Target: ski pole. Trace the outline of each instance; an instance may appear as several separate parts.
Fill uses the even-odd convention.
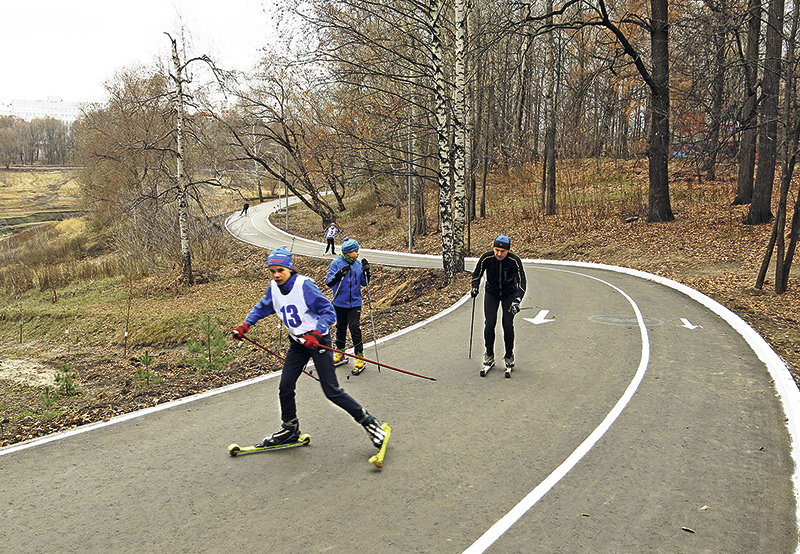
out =
[[[471,360],[471,352],[473,340],[474,317],[475,309],[475,297],[473,296],[471,320],[470,321],[470,331],[469,350],[469,354],[468,356]]]
[[[433,381],[437,380],[434,378],[415,373],[401,369],[382,363],[352,354],[320,344],[319,347],[333,352],[337,352],[350,357],[357,359],[396,371],[417,377]]]
[[[373,310],[371,303],[369,288],[368,284],[364,287],[366,288],[368,305],[370,312],[370,316],[372,331],[373,342],[375,350],[376,361],[380,362],[379,361],[378,351],[377,342],[378,344],[377,338],[374,321]],[[380,365],[378,369],[380,372]]]
[[[262,345],[254,340],[250,338],[245,335],[242,335],[242,338],[253,344],[258,347],[264,350],[270,354],[282,360],[285,360],[285,358]],[[315,380],[319,381],[319,379],[311,373],[304,369],[301,371]]]

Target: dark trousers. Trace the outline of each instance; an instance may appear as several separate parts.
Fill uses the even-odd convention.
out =
[[[332,402],[347,412],[357,421],[363,417],[363,407],[339,387],[336,376],[331,351],[323,349],[310,349],[290,339],[290,346],[285,358],[279,385],[279,397],[281,408],[281,417],[284,422],[297,418],[295,395],[296,383],[310,357],[313,360],[319,381],[325,396]],[[319,343],[331,347],[331,340],[329,335],[325,335]]]
[[[363,353],[363,343],[362,332],[360,326],[361,306],[349,308],[334,306],[337,318],[336,329],[336,348],[339,350],[344,350],[346,343],[346,333],[349,328],[353,346],[355,354]]]
[[[514,315],[510,313],[509,309],[515,297],[509,296],[504,298],[488,293],[484,293],[484,314],[485,318],[484,333],[484,338],[486,353],[494,355],[495,331],[497,320],[498,307],[502,307],[502,324],[505,352],[505,357],[513,356],[514,344],[514,325],[513,323]]]
[[[332,236],[331,238],[327,238],[327,243],[325,253],[327,254],[330,249],[331,254],[335,254],[335,246],[334,239]]]

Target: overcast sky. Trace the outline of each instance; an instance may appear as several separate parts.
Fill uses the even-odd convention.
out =
[[[0,12],[3,24],[0,33],[0,104],[16,99],[44,99],[49,96],[59,96],[66,101],[100,102],[106,99],[103,83],[121,69],[139,64],[153,65],[157,57],[168,55],[170,43],[164,32],[177,36],[182,23],[190,34],[191,46],[187,53],[192,56],[207,54],[222,68],[248,70],[259,56],[258,49],[268,43],[274,27],[264,6],[274,5],[278,0],[140,0],[128,1],[96,0],[3,0]]]

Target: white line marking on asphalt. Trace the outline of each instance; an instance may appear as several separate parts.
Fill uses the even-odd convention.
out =
[[[547,315],[549,314],[549,310],[540,310],[537,315],[533,318],[523,318],[524,320],[534,324],[535,325],[552,322],[556,320],[553,318],[547,320]]]
[[[596,280],[609,286],[621,294],[632,306],[639,327],[642,344],[641,358],[637,371],[622,396],[600,424],[561,464],[512,509],[492,526],[477,540],[465,550],[464,554],[483,553],[529,510],[566,475],[591,449],[608,430],[625,408],[638,388],[645,374],[649,362],[650,352],[649,337],[640,309],[632,298],[620,288],[599,278],[577,272],[556,269],[552,271],[562,271]]]
[[[680,318],[682,323],[682,325],[681,326],[686,328],[692,330],[703,327],[699,325],[693,325],[688,319],[684,318]]]

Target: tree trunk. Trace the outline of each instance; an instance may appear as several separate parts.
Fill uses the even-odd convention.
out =
[[[760,0],[748,0],[748,19],[747,42],[744,64],[744,95],[740,125],[742,129],[738,154],[737,194],[733,202],[734,206],[748,204],[752,201],[753,191],[753,179],[755,167],[757,130],[756,126],[757,110],[757,93],[756,88],[758,69],[758,58],[761,22],[761,5]]]
[[[454,5],[455,28],[454,99],[453,119],[454,147],[453,157],[454,161],[453,204],[453,275],[464,271],[466,208],[466,143],[468,139],[466,119],[467,114],[466,103],[466,36],[467,14],[466,0],[455,0]]]
[[[182,270],[182,280],[189,285],[193,285],[193,278],[188,226],[188,207],[187,196],[188,180],[185,174],[184,161],[184,115],[182,70],[178,54],[176,41],[170,37],[172,48],[172,57],[175,74],[174,78],[176,87],[175,98],[175,106],[177,117],[176,144],[177,156],[176,165],[177,203],[179,219],[179,227]]]
[[[725,63],[726,63],[725,48],[726,28],[724,22],[725,4],[719,9],[714,11],[714,20],[713,27],[714,31],[712,43],[714,47],[714,75],[711,85],[711,99],[710,120],[706,134],[705,159],[703,167],[708,180],[716,180],[716,160],[719,149],[720,130],[724,95]]]
[[[800,142],[800,120],[791,125],[790,119],[795,101],[794,92],[795,77],[792,70],[795,66],[796,54],[796,39],[800,22],[800,0],[794,0],[793,16],[786,57],[785,93],[783,97],[782,129],[787,129],[782,141],[781,156],[782,162],[781,183],[778,209],[769,242],[755,286],[761,290],[774,247],[777,247],[775,270],[775,292],[780,295],[788,290],[788,280],[797,238],[797,224],[798,214],[796,205],[791,227],[789,248],[785,243],[785,231],[787,216],[788,195],[798,155],[798,142]]]
[[[651,93],[652,99],[652,120],[649,167],[649,175],[648,222],[665,222],[674,220],[674,215],[671,209],[669,194],[668,157],[670,135],[669,126],[669,112],[670,108],[669,89],[669,76],[668,19],[667,0],[651,0],[651,10],[652,14],[651,31],[652,61],[653,60]]]
[[[545,72],[546,76],[545,89],[545,136],[543,170],[543,181],[542,185],[544,214],[553,216],[556,212],[556,180],[555,176],[556,166],[555,137],[556,130],[555,87],[555,38],[552,31],[547,36],[545,56]],[[547,13],[552,15],[553,9],[553,0],[547,0]],[[545,24],[552,27],[553,17],[549,15]]]
[[[451,191],[449,133],[447,110],[447,94],[444,74],[442,38],[444,33],[442,21],[442,7],[439,0],[430,0],[429,7],[429,12],[431,35],[431,59],[433,71],[435,114],[438,150],[438,181],[439,213],[441,221],[441,233],[443,264],[445,283],[449,284],[454,280],[456,263],[455,259],[453,219],[451,200]]]
[[[762,97],[759,135],[758,140],[758,165],[752,200],[745,223],[755,225],[766,223],[772,219],[771,205],[777,155],[778,115],[778,97],[780,82],[782,39],[784,0],[773,0],[769,7],[765,52],[764,73],[762,81]]]

